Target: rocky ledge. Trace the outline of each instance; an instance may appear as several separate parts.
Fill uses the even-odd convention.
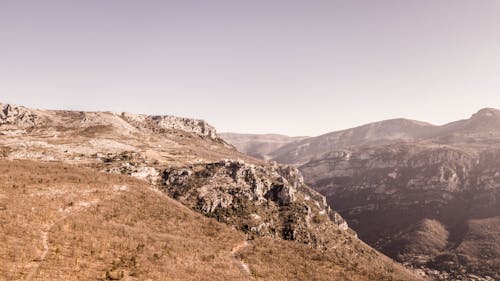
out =
[[[134,126],[141,128],[149,128],[156,132],[160,132],[166,130],[178,130],[214,139],[218,139],[216,129],[203,120],[179,117],[167,115],[153,115],[155,116],[133,114],[129,113],[122,113],[121,117]]]

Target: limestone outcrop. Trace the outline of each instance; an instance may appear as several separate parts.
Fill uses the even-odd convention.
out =
[[[214,139],[218,138],[215,128],[203,120],[179,117],[167,115],[153,115],[155,116],[133,114],[129,113],[122,113],[120,116],[130,123],[141,128],[148,128],[156,132],[159,132],[167,130],[178,130]]]
[[[0,125],[7,125],[16,126],[19,128],[24,128],[36,126],[40,121],[41,117],[36,114],[32,111],[24,107],[19,106],[15,106],[8,104],[4,104],[0,103]]]
[[[180,131],[216,140],[220,140],[216,132],[216,129],[203,120],[166,115],[145,115],[126,113],[98,112],[58,111],[42,110],[34,110],[19,106],[0,103],[0,125],[4,127],[9,126],[16,129],[25,128],[36,128],[45,125],[51,125],[60,126],[61,123],[66,127],[85,129],[109,126],[115,129],[128,132],[132,132],[136,129],[142,130],[147,129],[153,131],[153,133],[166,133],[169,131]]]
[[[323,240],[322,231],[329,228],[349,231],[347,223],[327,205],[325,197],[316,192],[304,184],[302,176],[296,168],[276,165],[266,166],[261,166],[233,160],[224,160],[219,162],[195,165],[179,168],[168,168],[163,171],[160,187],[182,203],[207,215],[234,226],[252,235],[265,236],[297,241],[318,246],[322,246]]]

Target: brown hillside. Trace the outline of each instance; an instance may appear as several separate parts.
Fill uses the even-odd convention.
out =
[[[339,233],[338,247],[325,252],[298,243],[262,238],[248,242],[243,233],[194,212],[164,195],[151,189],[147,183],[124,176],[98,173],[91,169],[52,163],[1,160],[0,165],[0,237],[3,246],[0,250],[0,279],[5,280],[272,280],[366,280],[417,280],[412,275],[349,235]]]

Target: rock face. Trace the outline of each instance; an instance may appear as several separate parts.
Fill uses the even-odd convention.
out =
[[[165,115],[153,115],[155,116],[126,113],[117,114],[109,112],[86,112],[64,111],[33,110],[20,106],[0,103],[0,125],[4,127],[9,126],[19,128],[39,127],[43,125],[59,125],[65,122],[65,126],[77,128],[89,128],[97,126],[113,126],[122,130],[131,131],[135,128],[148,129],[158,133],[175,130],[197,135],[208,138],[215,139],[219,139],[214,127],[202,120]]]
[[[167,191],[172,197],[189,206],[209,216],[234,226],[250,234],[261,236],[280,238],[320,246],[325,242],[321,231],[339,229],[347,231],[348,227],[342,217],[328,207],[325,197],[314,191],[305,185],[301,173],[295,168],[275,165],[269,167],[247,164],[242,161],[223,160],[219,162],[195,165],[179,168],[170,168],[163,171],[161,188]]]
[[[178,130],[187,132],[214,139],[218,138],[215,128],[206,122],[202,120],[178,117],[174,116],[164,115],[157,115],[153,116],[132,114],[128,113],[122,113],[122,117],[129,122],[137,126],[142,127],[147,127],[157,132],[164,130]]]
[[[14,125],[19,128],[23,128],[32,127],[36,125],[41,121],[41,117],[36,114],[32,111],[26,108],[18,106],[14,106],[9,104],[0,104],[0,125],[4,126],[5,125]]]

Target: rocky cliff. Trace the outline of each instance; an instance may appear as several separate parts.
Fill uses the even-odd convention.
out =
[[[161,186],[174,198],[206,215],[235,226],[239,229],[253,235],[271,237],[297,241],[318,246],[325,244],[326,237],[323,232],[328,230],[333,232],[337,229],[348,231],[347,224],[338,213],[332,211],[326,203],[326,198],[305,185],[301,173],[295,168],[276,165],[272,166],[260,166],[239,161],[224,160],[219,162],[195,165],[181,168],[170,168],[163,171]]]
[[[297,168],[289,166],[247,163],[241,160],[232,160],[226,159],[218,161],[180,166],[170,166],[165,168],[141,161],[134,156],[130,157],[115,157],[110,160],[103,159],[109,164],[105,171],[110,172],[130,175],[137,178],[149,180],[157,189],[167,192],[172,198],[207,216],[230,225],[246,233],[251,237],[267,237],[295,241],[321,248],[327,248],[328,240],[340,230],[355,237],[356,233],[349,228],[346,221],[326,203],[326,198],[306,185],[300,172]]]
[[[13,128],[39,128],[43,126],[59,125],[64,121],[66,126],[76,128],[89,127],[101,125],[113,125],[123,129],[132,130],[133,127],[143,129],[149,129],[155,132],[164,132],[170,130],[176,130],[194,134],[204,137],[215,139],[219,138],[214,127],[203,120],[179,117],[167,115],[144,115],[127,113],[95,112],[60,111],[40,110],[30,109],[20,106],[0,103],[0,125],[3,125],[3,129],[9,129],[5,126],[9,125]]]
[[[33,111],[21,106],[16,106],[8,104],[4,104],[0,103],[0,124],[5,128],[8,126],[15,126],[18,128],[32,127],[42,122],[43,117]]]
[[[214,139],[218,138],[215,128],[203,120],[186,118],[164,115],[157,115],[153,116],[133,114],[127,113],[122,113],[121,116],[130,123],[138,127],[146,127],[151,129],[156,132],[159,132],[167,130],[178,130],[187,132]]]

